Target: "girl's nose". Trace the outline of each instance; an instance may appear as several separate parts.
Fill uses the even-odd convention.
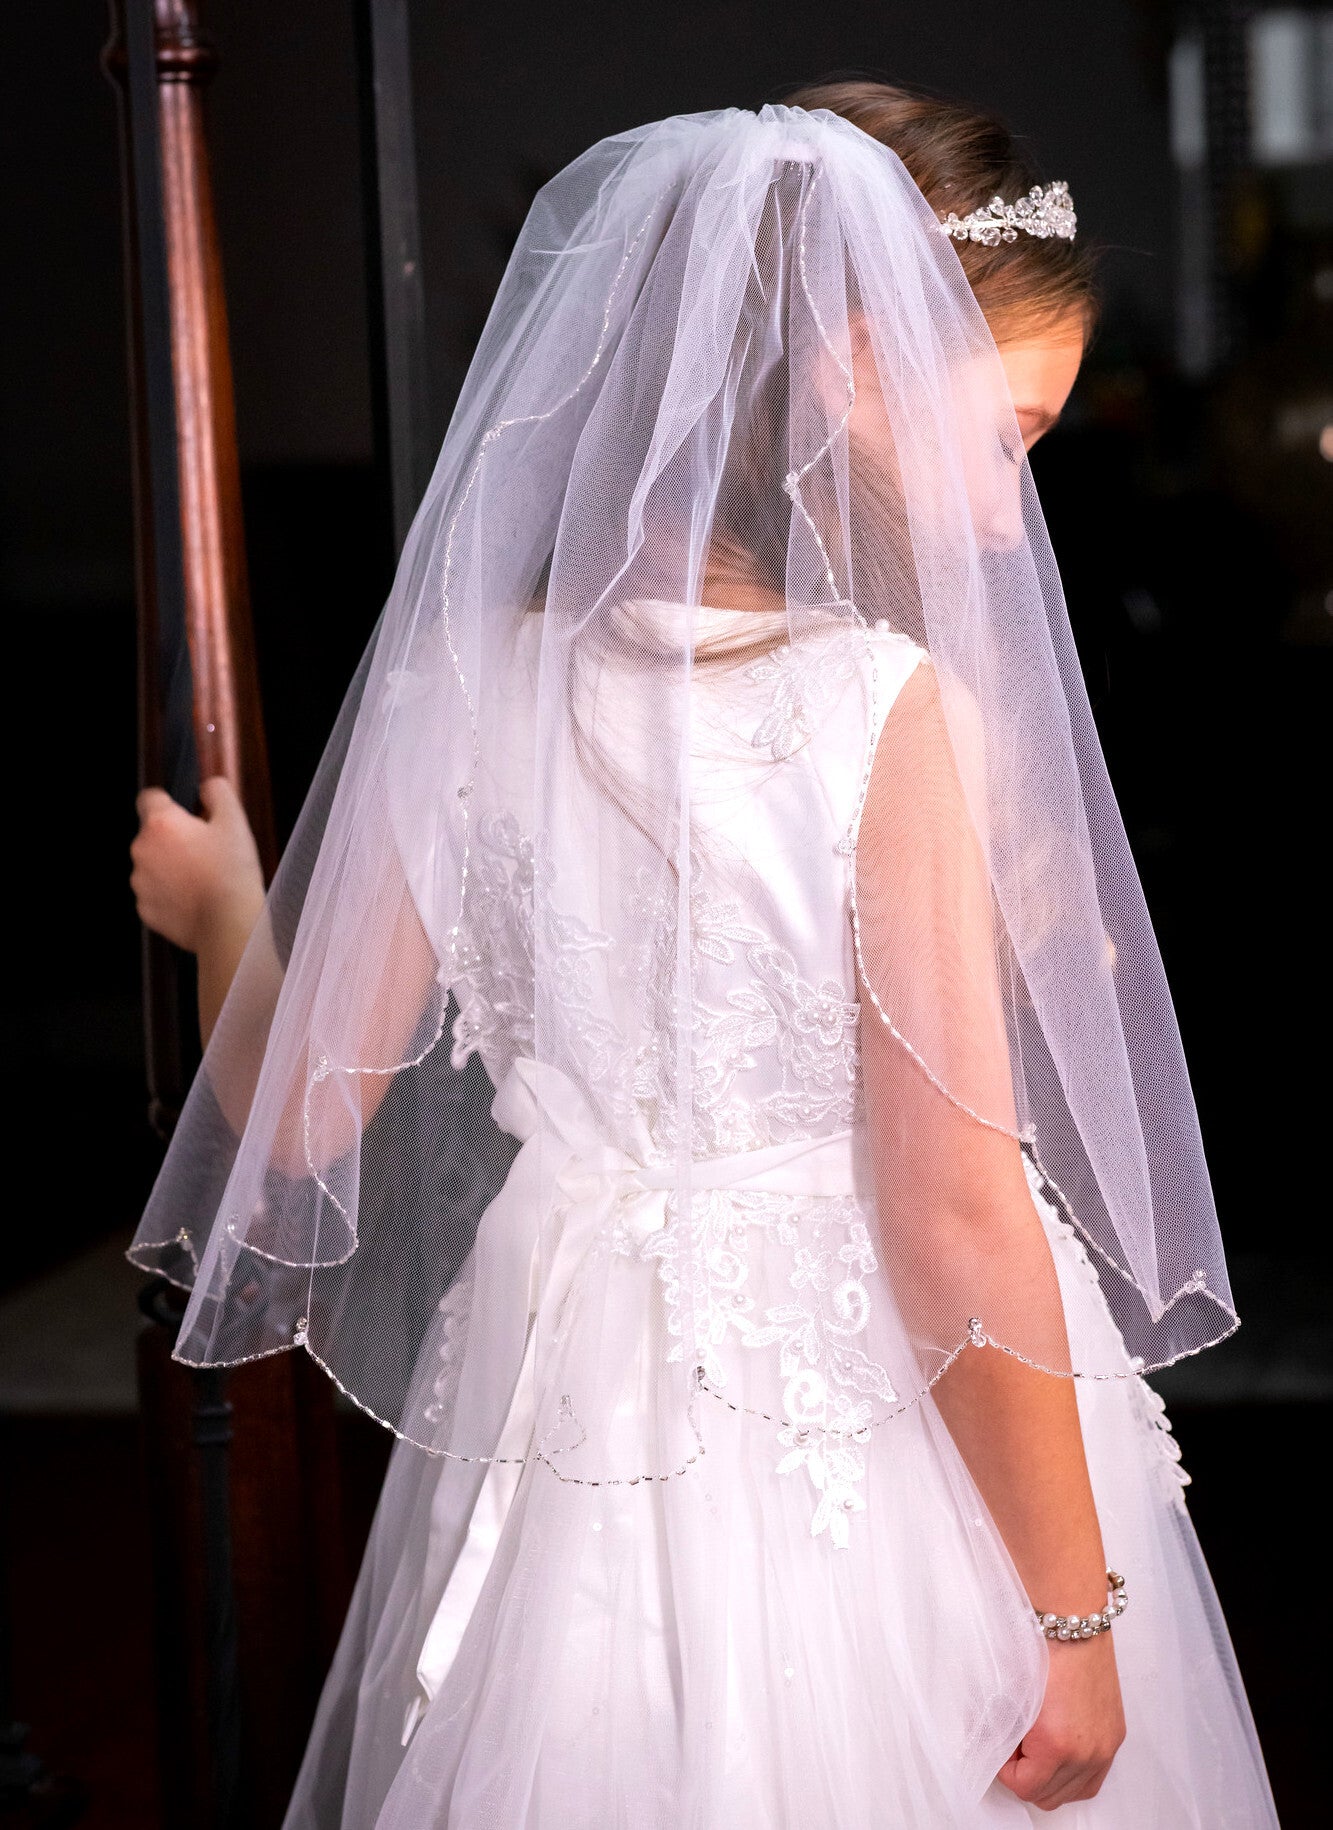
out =
[[[977,519],[977,534],[984,549],[991,551],[1011,551],[1018,547],[1025,535],[1022,505],[1021,471],[1014,469],[999,479],[990,493],[990,499],[983,514]]]

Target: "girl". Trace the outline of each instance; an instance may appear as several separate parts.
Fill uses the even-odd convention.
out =
[[[267,903],[242,812],[225,783],[206,784],[202,819],[148,791],[132,880],[144,920],[198,954],[207,1058],[131,1255],[192,1287],[177,1356],[210,1365],[300,1346],[400,1438],[290,1812],[291,1830],[422,1830],[425,1825],[1000,1826],[1058,1809],[1072,1826],[1261,1826],[1275,1821],[1247,1707],[1185,1509],[1173,1445],[1143,1373],[1235,1327],[1170,999],[1100,755],[1025,454],[1062,411],[1096,311],[1068,188],[1038,183],[1000,127],[959,107],[867,82],[804,91],[786,106],[675,119],[600,143],[540,194],[506,274],[372,645]]]

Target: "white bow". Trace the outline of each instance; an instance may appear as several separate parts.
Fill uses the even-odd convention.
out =
[[[515,1062],[495,1096],[491,1113],[500,1127],[522,1141],[504,1185],[483,1214],[476,1238],[474,1304],[479,1312],[505,1318],[490,1334],[479,1365],[464,1364],[455,1414],[472,1420],[492,1419],[484,1437],[497,1445],[417,1662],[418,1691],[408,1708],[403,1744],[444,1681],[481,1588],[532,1442],[535,1418],[533,1342],[558,1335],[567,1302],[588,1252],[615,1225],[640,1244],[667,1225],[670,1197],[728,1188],[818,1197],[864,1193],[868,1169],[860,1154],[865,1132],[844,1131],[710,1159],[647,1161],[608,1139],[584,1094],[560,1071],[523,1057]],[[457,1498],[451,1482],[441,1479],[432,1511],[432,1538],[458,1534]],[[508,1405],[502,1419],[496,1412],[501,1398]],[[541,1251],[543,1225],[549,1248]]]

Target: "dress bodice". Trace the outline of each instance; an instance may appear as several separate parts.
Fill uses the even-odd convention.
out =
[[[796,645],[785,642],[701,685],[691,752],[691,852],[688,890],[691,1003],[689,1064],[694,1156],[719,1156],[844,1129],[855,1122],[860,1108],[859,1012],[850,920],[851,844],[872,733],[922,654],[902,635],[837,622]],[[532,616],[522,631],[506,693],[505,727],[514,740],[481,773],[470,839],[469,886],[450,981],[459,1009],[452,1042],[456,1065],[476,1051],[497,1086],[518,1058],[534,1052],[534,889],[556,906],[562,889],[532,845],[532,788],[524,738],[532,730],[540,617]],[[556,937],[569,963],[554,1010],[567,1058],[617,1076],[657,1152],[672,1148],[676,1065],[658,1039],[672,1030],[607,1035],[617,979],[663,986],[676,972],[678,878],[640,872],[616,887],[623,906],[598,925],[584,900]],[[703,610],[705,632],[748,613]]]

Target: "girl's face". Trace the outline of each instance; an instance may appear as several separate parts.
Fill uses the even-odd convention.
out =
[[[1040,333],[1016,336],[996,344],[1023,451],[1027,453],[1058,419],[1076,379],[1084,349],[1082,322],[1068,321]],[[998,443],[990,447],[994,458],[968,478],[975,520],[982,543],[1000,551],[1015,548],[1024,537],[1020,482],[1021,454],[1013,446],[1013,431],[1006,402],[996,404],[996,416],[1002,422]]]
[[[970,516],[981,547],[999,551],[1015,548],[1024,537],[1020,480],[1023,457],[1058,419],[1076,379],[1085,346],[1082,321],[1072,317],[1040,332],[1017,332],[997,343],[998,359],[983,358],[961,375],[954,401]],[[856,391],[848,426],[853,445],[866,456],[868,471],[881,470],[898,481],[889,491],[911,496],[913,524],[920,530],[937,518],[942,529],[957,515],[956,485],[946,470],[933,475],[928,427],[923,439],[911,424],[907,399],[897,404],[898,419],[907,414],[900,439],[892,431],[895,412],[885,400],[865,320],[852,319],[852,368]],[[845,402],[845,379],[829,367],[827,405],[831,417],[840,391]]]
[[[998,350],[1026,451],[1030,449],[1057,420],[1073,387],[1083,355],[1084,339],[1081,323],[1074,319],[1040,334],[998,344]]]

